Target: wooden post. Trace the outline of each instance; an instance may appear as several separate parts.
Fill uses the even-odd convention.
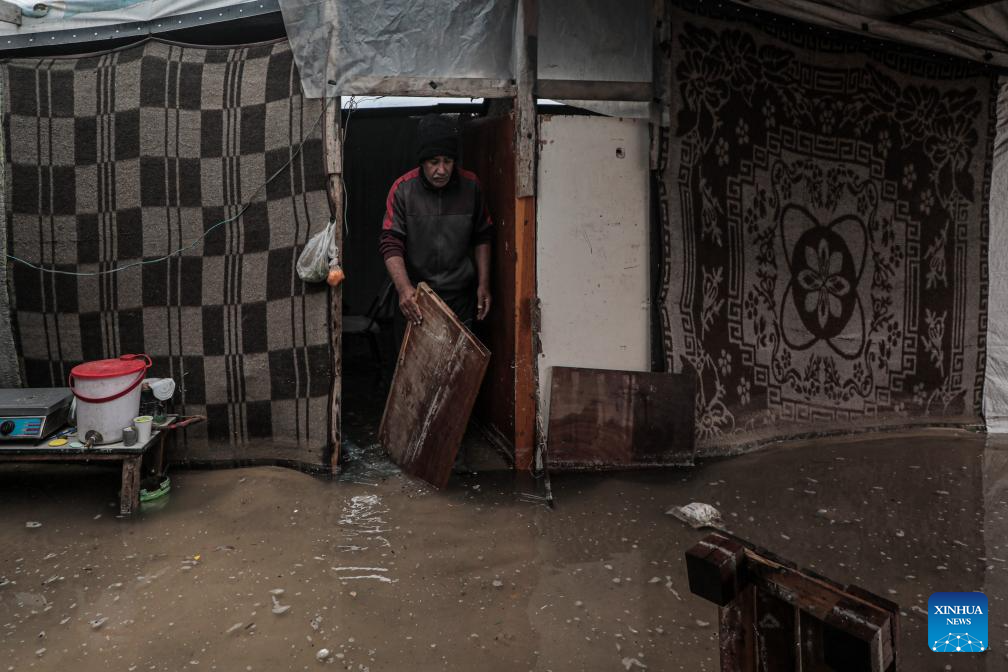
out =
[[[722,672],[737,672],[755,669],[756,661],[755,620],[755,588],[751,586],[741,591],[737,597],[726,606],[719,608],[719,647]]]
[[[669,56],[670,26],[666,12],[667,0],[653,0],[653,47],[652,80],[653,98],[651,104],[651,121],[650,125],[651,137],[650,158],[652,171],[661,168],[658,164],[662,128],[670,123],[671,81],[671,62]]]
[[[533,315],[536,296],[536,165],[538,134],[535,98],[537,65],[538,0],[520,0],[518,7],[519,38],[517,42],[516,77],[517,88],[514,107],[515,139],[515,195],[516,199],[515,240],[516,261],[515,396],[515,469],[528,471],[533,465],[537,433],[537,354]]]
[[[517,91],[515,99],[516,147],[516,196],[520,198],[535,196],[537,126],[535,97],[537,68],[538,0],[520,0],[518,7],[518,16],[519,36],[516,63],[516,75]]]
[[[139,507],[140,471],[142,455],[124,457],[122,467],[122,479],[120,497],[120,515],[130,515]]]
[[[515,214],[515,245],[516,257],[515,280],[516,284],[515,321],[515,469],[528,471],[533,465],[537,435],[537,352],[534,345],[537,338],[535,322],[533,318],[536,299],[536,198],[531,196],[517,199]]]
[[[327,194],[332,218],[336,221],[335,234],[337,248],[342,256],[345,197],[343,189],[343,167],[341,111],[341,96],[332,96],[327,103],[323,133],[324,141],[324,153],[327,176]],[[332,449],[330,468],[333,474],[338,473],[341,443],[342,337],[342,285],[330,289],[331,344],[332,362],[332,384],[330,394],[330,422],[328,439]]]

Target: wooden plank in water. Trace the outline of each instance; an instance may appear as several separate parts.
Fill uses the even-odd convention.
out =
[[[727,533],[720,532],[709,536],[685,553],[691,591],[720,606],[721,669],[739,672],[793,670],[861,672],[896,672],[899,659],[899,606],[856,586],[840,584],[795,565]],[[733,568],[738,575],[734,578],[728,576]]]
[[[454,314],[426,284],[422,283],[417,287],[417,299],[423,318],[420,325],[408,324],[379,431],[379,440],[392,459],[407,473],[422,479],[438,488],[443,488],[447,483],[489,360],[490,351],[461,324]]]
[[[547,462],[550,468],[592,468],[681,465],[692,465],[694,457],[694,418],[695,384],[692,374],[674,374],[559,367],[553,367],[550,405]]]

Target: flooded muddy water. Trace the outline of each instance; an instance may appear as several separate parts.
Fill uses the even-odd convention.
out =
[[[172,493],[130,520],[117,518],[118,470],[97,466],[3,465],[0,474],[0,670],[315,670],[718,670],[716,608],[688,593],[683,552],[704,536],[665,513],[670,507],[696,501],[716,505],[730,531],[842,583],[854,583],[901,604],[903,670],[1008,670],[1008,440],[946,430],[793,443],[685,469],[599,474],[553,475],[554,509],[521,500],[507,470],[455,477],[441,493],[400,474],[374,449],[360,448],[339,480],[324,480],[278,467],[172,472]],[[936,654],[927,650],[927,598],[933,591],[984,590],[990,601],[990,651],[982,655]]]

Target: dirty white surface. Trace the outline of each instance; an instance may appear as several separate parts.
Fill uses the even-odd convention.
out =
[[[649,129],[646,121],[628,119],[573,116],[545,116],[541,117],[537,209],[537,290],[541,304],[540,411],[545,422],[549,416],[550,366],[566,366],[641,371],[650,370],[649,321],[650,317],[649,262]]]
[[[984,414],[988,431],[1001,433],[1008,432],[1008,256],[1004,252],[1008,247],[1008,93],[1006,79],[1001,78],[1001,89],[998,99],[998,118],[990,198],[989,284],[986,374],[984,392]]]

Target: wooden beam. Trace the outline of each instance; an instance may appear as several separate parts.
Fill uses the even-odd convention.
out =
[[[756,589],[751,586],[742,591],[731,603],[719,609],[719,638],[720,668],[722,672],[740,672],[757,669],[757,654],[755,636],[756,627],[755,618],[755,599]]]
[[[662,128],[670,124],[671,112],[671,60],[669,51],[671,39],[670,23],[667,16],[667,0],[653,0],[652,15],[653,20],[652,35],[652,60],[653,94],[650,113],[650,166],[653,171],[663,167],[659,165]]]
[[[530,470],[533,466],[537,436],[537,383],[536,378],[537,352],[534,346],[536,336],[533,315],[536,296],[536,197],[525,197],[516,199],[515,226],[515,359],[515,469],[521,471]]]
[[[691,591],[721,607],[721,633],[722,669],[743,672],[763,670],[760,666],[738,666],[737,661],[750,659],[744,628],[756,623],[757,660],[777,661],[764,669],[798,669],[795,656],[800,644],[805,644],[800,656],[810,664],[800,669],[864,670],[868,672],[892,672],[898,658],[899,609],[897,605],[852,586],[844,586],[808,571],[804,571],[764,550],[755,548],[725,533],[710,534],[686,553],[688,578]],[[773,637],[760,631],[761,613],[771,614],[780,631]],[[754,620],[747,617],[752,610],[746,592],[755,589],[756,612]],[[736,666],[726,668],[726,656]]]
[[[342,139],[341,96],[336,96],[329,99],[326,107],[323,133],[324,143],[324,157],[327,174],[326,190],[332,219],[336,220],[335,237],[338,251],[343,251],[344,197],[342,175]],[[330,300],[332,379],[330,394],[330,407],[329,442],[332,451],[330,469],[333,474],[338,473],[341,435],[342,351],[341,345],[342,319],[342,285],[330,289]]]
[[[517,91],[515,95],[516,151],[516,197],[521,198],[535,196],[537,125],[535,99],[537,64],[538,0],[520,0],[518,8],[518,24],[520,28],[516,61]]]
[[[906,25],[921,21],[940,18],[955,13],[999,3],[1004,0],[947,0],[930,6],[890,16],[887,20],[891,23]]]
[[[654,88],[652,82],[614,81],[563,80],[553,79],[540,79],[536,83],[538,97],[556,100],[588,100],[611,101],[638,101],[651,102],[654,96]]]
[[[362,76],[342,85],[340,91],[342,95],[373,96],[371,95],[397,96],[494,98],[515,96],[516,87],[515,80],[482,78],[435,78]]]
[[[5,0],[0,0],[0,22],[10,23],[18,26],[22,26],[22,12],[20,6]]]

